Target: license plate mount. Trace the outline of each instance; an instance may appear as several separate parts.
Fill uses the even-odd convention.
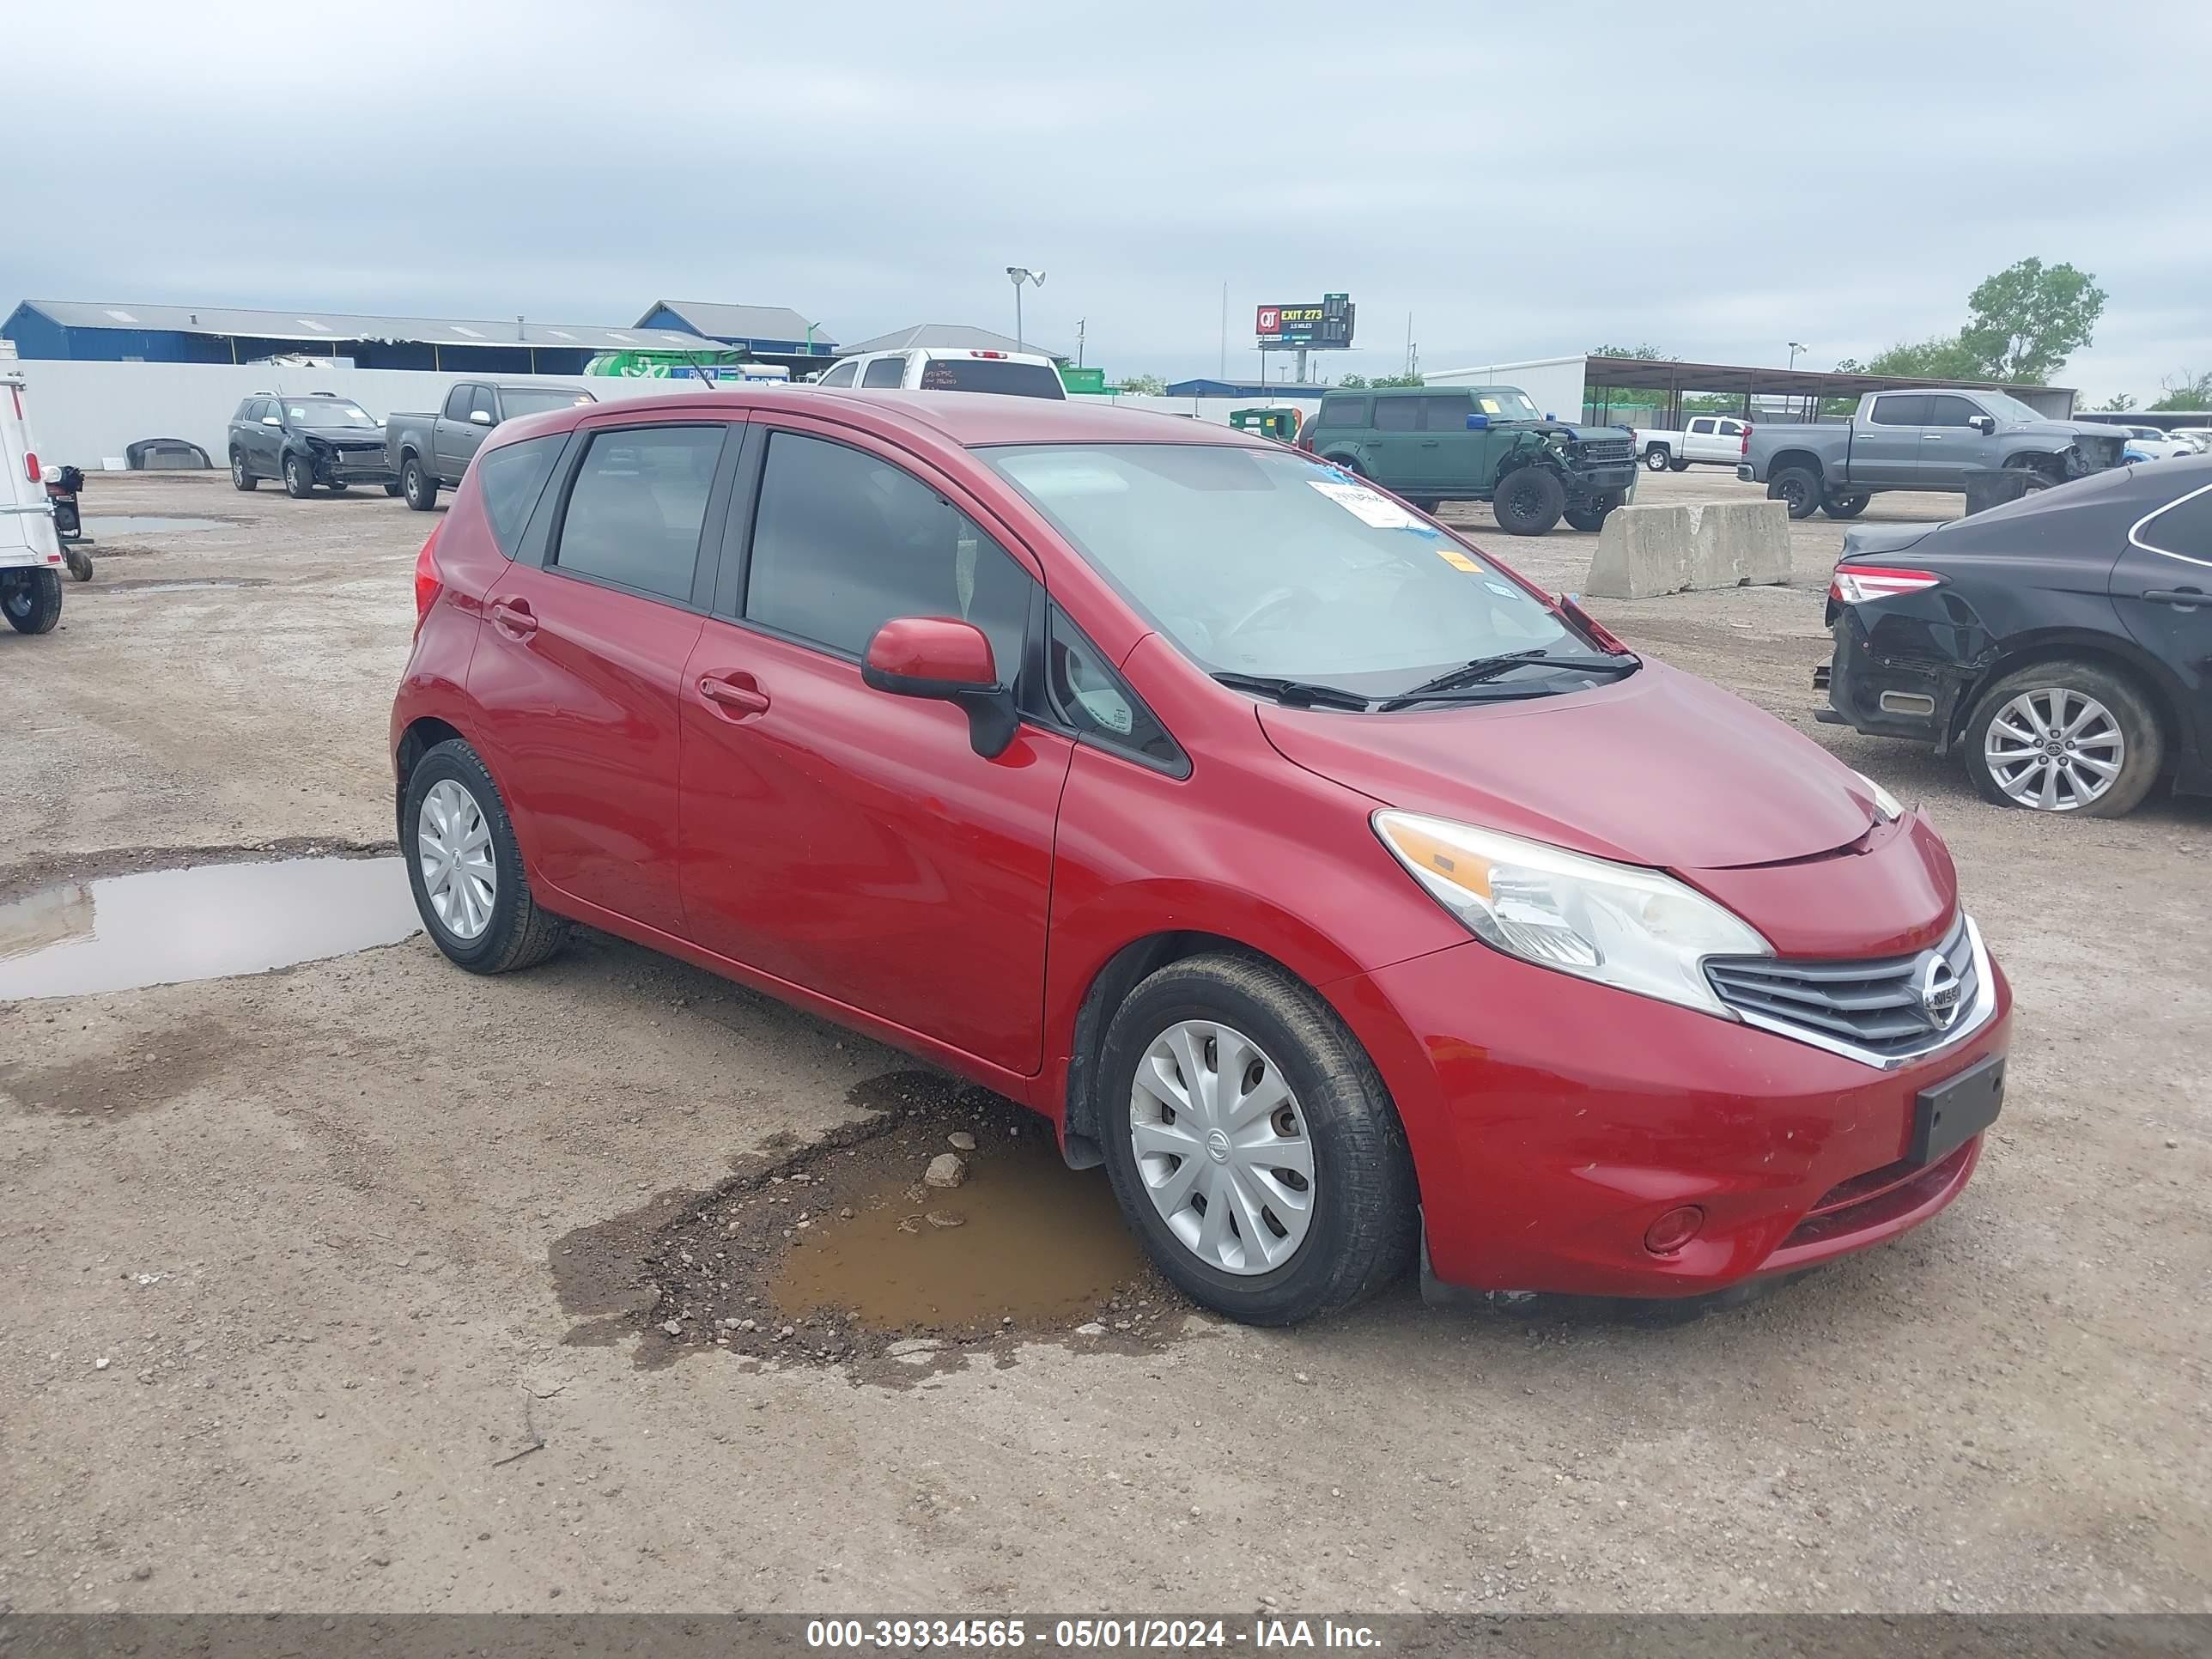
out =
[[[1984,1131],[1997,1117],[2002,1107],[2007,1056],[1992,1055],[1941,1084],[1919,1091],[1916,1096],[1909,1161],[1923,1165],[1939,1162],[1972,1137]]]

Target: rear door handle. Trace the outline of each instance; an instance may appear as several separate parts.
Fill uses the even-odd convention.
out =
[[[707,677],[698,681],[698,689],[702,697],[715,704],[736,719],[765,713],[770,706],[769,697],[750,681],[750,676],[726,678]]]
[[[518,638],[527,637],[537,630],[538,623],[527,603],[520,599],[501,599],[492,603],[489,608],[489,614],[495,626],[511,636]]]
[[[2185,610],[2212,605],[2212,594],[2198,589],[2191,588],[2176,590],[2148,590],[2141,596],[2148,602],[2166,604]]]

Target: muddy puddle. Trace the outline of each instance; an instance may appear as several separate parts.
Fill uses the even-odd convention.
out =
[[[0,905],[0,1001],[84,994],[246,974],[343,955],[405,939],[420,929],[401,858],[319,858],[196,866],[52,884]]]
[[[571,1342],[603,1343],[637,1332],[641,1365],[666,1364],[687,1352],[722,1350],[765,1363],[836,1366],[856,1376],[895,1382],[960,1364],[980,1354],[1008,1364],[1020,1342],[1057,1339],[1090,1346],[1149,1347],[1181,1334],[1188,1306],[1157,1277],[1122,1221],[1103,1170],[1069,1171],[1043,1120],[993,1094],[926,1072],[908,1072],[874,1080],[854,1091],[853,1104],[878,1112],[812,1146],[758,1163],[711,1194],[665,1194],[643,1209],[556,1241],[551,1260],[564,1308],[592,1320],[571,1332]],[[924,1177],[934,1160],[950,1157],[961,1164],[958,1186],[930,1186]]]
[[[90,538],[198,532],[228,527],[225,520],[202,518],[141,515],[110,515],[91,514],[82,517],[82,529]]]

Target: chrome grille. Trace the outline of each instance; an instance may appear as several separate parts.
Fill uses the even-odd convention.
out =
[[[1939,945],[1910,955],[1851,960],[1717,957],[1704,964],[1715,994],[1751,1023],[1826,1046],[1847,1048],[1880,1062],[1925,1052],[1965,1035],[1980,1022],[1976,1017],[1983,1000],[1982,965],[1972,926],[1962,911]]]

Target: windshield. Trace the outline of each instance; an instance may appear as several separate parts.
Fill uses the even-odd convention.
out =
[[[1322,682],[1378,699],[1403,692],[1474,659],[1529,651],[1588,659],[1595,649],[1526,590],[1454,538],[1352,477],[1291,452],[1188,443],[1000,447],[979,452],[1030,500],[1176,645],[1210,672]]]
[[[1521,389],[1510,386],[1486,386],[1473,388],[1474,410],[1494,418],[1512,421],[1537,421],[1542,417],[1533,402]]]
[[[1972,394],[1986,411],[2005,422],[2039,422],[2049,418],[2032,407],[2003,393],[1978,391]]]
[[[358,405],[349,401],[318,398],[301,402],[287,401],[286,409],[289,418],[294,425],[319,428],[374,428],[376,423],[369,415]]]
[[[580,391],[545,388],[501,387],[501,393],[506,417],[512,418],[590,404],[595,401],[589,393]]]

